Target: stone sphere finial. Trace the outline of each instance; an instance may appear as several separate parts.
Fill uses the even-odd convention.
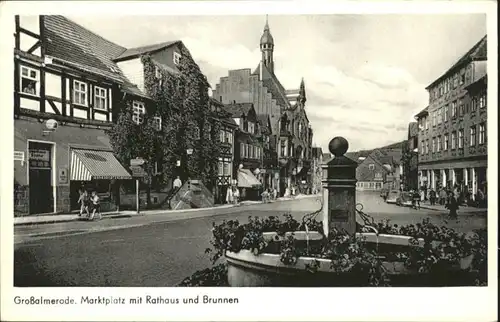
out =
[[[332,154],[336,157],[339,157],[344,155],[347,151],[349,146],[348,142],[344,137],[338,136],[339,137],[335,137],[330,141],[329,145],[329,149]]]

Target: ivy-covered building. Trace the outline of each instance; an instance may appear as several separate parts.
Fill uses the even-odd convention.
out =
[[[227,76],[221,78],[212,95],[220,101],[226,104],[234,102],[239,103],[253,103],[257,114],[269,114],[272,133],[276,134],[276,142],[275,149],[279,163],[279,184],[277,188],[279,194],[283,195],[286,189],[294,185],[302,187],[303,192],[310,192],[312,183],[311,171],[312,147],[312,140],[313,132],[309,122],[305,108],[306,94],[304,80],[300,81],[298,89],[286,90],[279,80],[275,73],[273,56],[274,52],[274,41],[267,20],[260,40],[261,60],[255,70],[247,69],[230,70]]]
[[[210,110],[209,84],[183,43],[176,41],[129,49],[107,40],[63,16],[17,16],[15,20],[14,55],[15,66],[14,85],[14,125],[15,129],[14,154],[14,200],[16,216],[46,213],[67,213],[78,209],[79,189],[96,190],[101,198],[103,211],[110,210],[135,202],[135,188],[128,168],[130,160],[137,157],[144,158],[146,176],[141,182],[141,203],[161,205],[168,195],[168,188],[175,177],[198,179],[213,191],[218,177],[218,163],[221,152],[220,136],[221,116]]]

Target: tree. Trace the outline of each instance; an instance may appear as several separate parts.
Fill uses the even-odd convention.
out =
[[[131,101],[125,101],[121,104],[125,108],[120,112],[117,120],[107,132],[114,153],[122,164],[126,165],[130,164],[130,160],[136,158],[142,158],[146,161],[144,167],[146,174],[144,181],[147,182],[147,197],[148,205],[151,204],[150,199],[150,183],[154,174],[155,164],[160,145],[159,136],[152,120],[153,116],[147,112],[142,124],[136,124],[132,118],[133,110]]]
[[[144,83],[145,91],[151,98],[143,124],[137,126],[132,120],[132,108],[128,102],[125,109],[121,111],[116,123],[109,132],[113,148],[120,161],[126,164],[134,157],[140,156],[146,160],[148,204],[154,168],[154,162],[161,164],[161,173],[154,178],[164,183],[178,175],[185,180],[189,178],[202,180],[209,187],[217,173],[216,166],[220,152],[219,139],[219,123],[215,122],[210,110],[210,99],[208,93],[209,83],[187,49],[181,44],[181,59],[177,66],[178,72],[174,73],[166,71],[147,54],[140,57],[144,67]],[[162,118],[162,127],[159,132],[154,128],[152,120],[155,115]],[[186,149],[193,149],[193,155],[187,156]],[[181,167],[177,168],[177,161],[181,161]]]

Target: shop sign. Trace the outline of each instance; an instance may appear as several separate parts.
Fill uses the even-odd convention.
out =
[[[30,148],[29,153],[29,160],[32,161],[50,161],[50,154],[48,150],[31,150]]]
[[[46,169],[50,169],[51,168],[50,159],[50,152],[47,150],[31,150],[30,148],[29,153],[29,166],[32,168]]]
[[[58,180],[59,184],[67,184],[68,182],[68,169],[66,168],[60,168],[58,171]]]
[[[133,166],[139,166],[144,164],[145,162],[145,160],[141,158],[134,158],[136,159],[131,159],[130,161],[130,165]]]
[[[130,169],[132,173],[132,176],[137,178],[141,178],[146,176],[146,174],[144,170],[141,166],[131,166]]]

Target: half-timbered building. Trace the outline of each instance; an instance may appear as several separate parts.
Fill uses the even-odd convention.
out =
[[[132,177],[114,156],[105,130],[109,128],[126,100],[130,100],[135,110],[143,111],[149,100],[125,76],[113,60],[127,49],[106,40],[62,16],[15,16],[14,76],[14,125],[15,129],[14,152],[15,214],[19,215],[66,212],[78,209],[79,188],[95,190],[101,195],[103,211],[117,209],[120,180],[127,180]]]

